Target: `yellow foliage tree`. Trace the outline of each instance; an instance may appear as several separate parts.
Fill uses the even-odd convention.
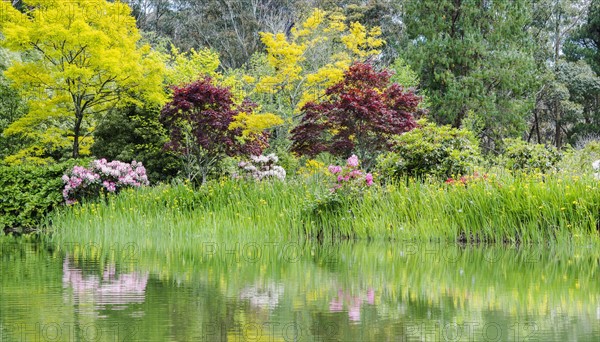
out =
[[[270,94],[283,100],[282,107],[277,110],[288,118],[296,112],[306,103],[324,95],[325,89],[341,80],[344,73],[354,61],[361,60],[379,54],[381,48],[385,42],[380,38],[381,32],[379,27],[368,29],[357,22],[345,25],[346,17],[336,12],[328,12],[315,8],[312,13],[303,23],[292,29],[289,36],[284,33],[261,33],[261,38],[266,47],[267,55],[267,62],[270,67],[270,72],[258,79],[246,78],[247,82],[253,82],[254,90],[257,94]]]
[[[252,136],[253,134],[257,134],[261,133],[266,130],[282,124],[283,124],[283,120],[278,116],[272,113],[250,114],[243,112],[234,117],[234,121],[228,127],[231,131],[238,128],[242,128],[242,140]]]
[[[171,54],[165,57],[165,63],[167,66],[166,78],[165,80],[168,85],[179,85],[189,83],[197,80],[207,75],[215,78],[219,78],[217,71],[220,63],[219,58],[219,54],[213,50],[207,49],[196,50],[192,48],[188,53],[181,53],[173,44],[171,47]]]
[[[140,35],[128,6],[120,2],[111,3],[104,0],[27,0],[29,11],[23,14],[12,8],[9,2],[1,2],[0,7],[0,26],[3,36],[2,45],[10,50],[21,53],[27,57],[15,62],[5,73],[28,101],[29,113],[12,124],[4,131],[5,135],[22,135],[33,144],[10,158],[9,162],[27,161],[42,162],[58,148],[70,145],[74,159],[89,152],[86,148],[91,145],[91,137],[88,133],[94,129],[94,116],[115,106],[144,101],[148,104],[162,105],[166,99],[163,84],[165,70],[162,57],[147,45],[138,46]]]
[[[176,47],[172,46],[170,55],[165,55],[164,58],[167,66],[166,79],[166,84],[171,85],[182,86],[202,78],[206,76],[210,76],[214,83],[218,85],[230,88],[232,93],[232,100],[237,104],[241,104],[248,94],[243,90],[244,76],[234,72],[223,74],[217,71],[220,64],[219,54],[213,50],[207,49],[196,50],[192,49],[187,53],[181,53]],[[249,139],[254,135],[282,124],[283,120],[277,115],[270,113],[260,113],[261,109],[259,105],[255,113],[250,114],[243,112],[235,116],[233,121],[228,128],[232,130],[242,128],[242,135],[239,139]]]

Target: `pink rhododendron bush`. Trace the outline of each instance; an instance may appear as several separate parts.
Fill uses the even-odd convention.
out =
[[[310,203],[304,209],[304,214],[307,219],[313,223],[308,226],[319,227],[319,231],[306,232],[307,235],[316,234],[316,239],[321,239],[323,234],[326,222],[333,222],[329,219],[333,216],[338,220],[354,220],[354,214],[351,209],[361,200],[363,195],[368,189],[374,185],[373,175],[362,170],[359,167],[360,162],[356,155],[352,155],[343,166],[335,165],[330,165],[328,168],[331,186],[324,196],[317,197],[315,201]],[[339,232],[333,226],[331,231],[343,238],[350,238],[354,233],[354,231]]]
[[[107,163],[106,159],[101,159],[92,161],[88,168],[80,166],[74,166],[70,173],[64,175],[62,179],[65,184],[63,192],[63,197],[69,205],[86,198],[94,198],[107,193],[115,193],[124,188],[133,187],[138,187],[149,184],[145,169],[142,163],[134,161],[131,164],[115,160]]]
[[[371,173],[366,173],[360,170],[358,157],[356,155],[352,155],[347,161],[345,166],[330,165],[328,169],[331,174],[335,176],[335,183],[331,191],[334,192],[361,192],[365,188],[373,185],[373,177]]]

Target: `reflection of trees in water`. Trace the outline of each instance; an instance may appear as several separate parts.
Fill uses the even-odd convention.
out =
[[[95,311],[105,309],[107,305],[115,305],[142,304],[145,300],[145,293],[148,280],[148,273],[143,273],[137,272],[117,274],[114,263],[105,267],[101,276],[95,275],[85,275],[82,269],[73,264],[71,259],[66,255],[63,264],[63,287],[72,289],[73,297],[73,301],[78,304],[93,304]]]

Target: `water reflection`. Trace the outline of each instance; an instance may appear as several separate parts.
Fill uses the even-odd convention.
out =
[[[76,304],[93,304],[94,310],[105,310],[110,304],[113,310],[124,309],[129,304],[140,304],[145,302],[145,293],[148,281],[149,273],[145,272],[117,273],[115,264],[109,264],[105,266],[101,275],[91,274],[85,274],[84,269],[76,265],[71,257],[67,254],[64,258],[62,270],[63,270],[62,282],[64,288],[72,290],[72,296],[71,300]]]
[[[360,316],[362,306],[365,302],[370,305],[375,305],[375,293],[373,289],[369,288],[364,296],[353,296],[349,293],[345,293],[343,290],[339,290],[337,296],[329,302],[329,312],[341,312],[345,309],[347,310],[349,319],[354,322],[359,322],[361,317]]]
[[[258,308],[272,310],[278,305],[280,299],[284,292],[284,287],[280,284],[276,284],[271,282],[264,286],[256,286],[258,285],[247,286],[242,289],[240,295],[240,299],[244,300],[248,300],[251,306]]]
[[[292,340],[298,335],[297,341],[332,340],[342,341],[427,340],[486,341],[501,333],[500,340],[597,341],[600,336],[600,273],[598,265],[599,250],[569,246],[554,250],[547,247],[520,249],[503,246],[412,246],[409,253],[403,253],[396,243],[377,244],[356,243],[327,246],[307,245],[295,250],[295,258],[272,251],[260,251],[274,255],[269,260],[239,259],[233,263],[229,257],[202,258],[190,253],[184,254],[176,248],[157,250],[141,247],[135,263],[124,268],[124,262],[103,256],[86,258],[76,251],[52,252],[21,246],[8,254],[2,255],[0,311],[12,314],[0,316],[0,328],[39,323],[95,324],[106,330],[115,331],[108,323],[133,327],[127,341],[209,341],[233,339],[239,341],[269,341]]]

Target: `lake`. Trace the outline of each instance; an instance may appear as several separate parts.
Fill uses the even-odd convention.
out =
[[[345,242],[325,245],[277,241],[272,242],[198,241],[196,249],[179,250],[177,246],[154,249],[151,244],[122,243],[109,245],[70,243],[30,242],[9,239],[2,240],[0,270],[0,341],[598,341],[600,337],[600,305],[599,250],[590,245],[510,246],[505,245],[477,246],[399,241],[385,243]]]

